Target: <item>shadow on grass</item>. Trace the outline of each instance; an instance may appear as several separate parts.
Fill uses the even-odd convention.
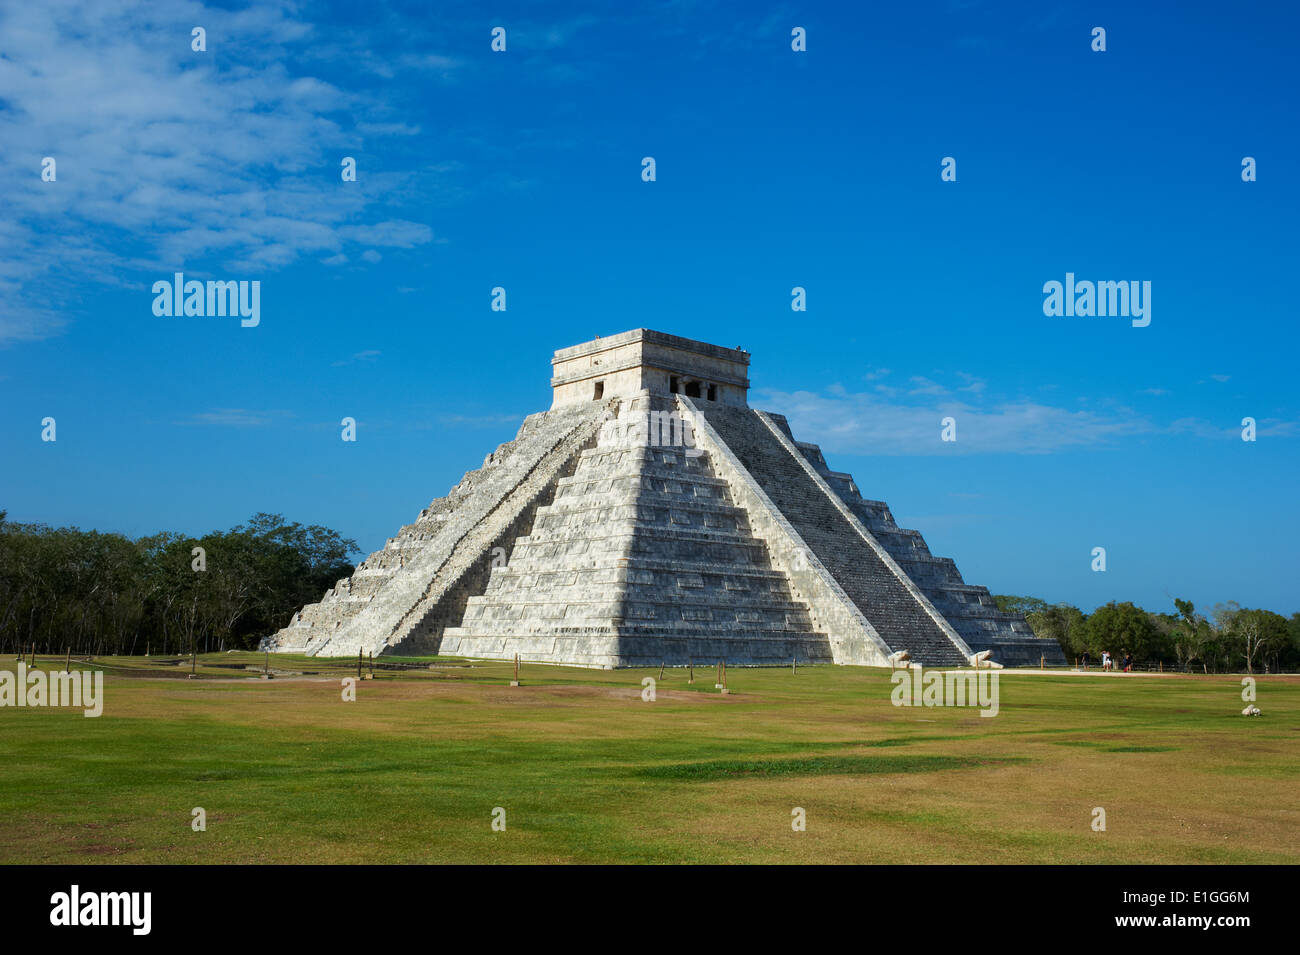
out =
[[[1181,747],[1171,746],[1115,745],[1114,741],[1096,740],[1054,740],[1050,743],[1059,746],[1066,746],[1090,749],[1108,753],[1151,753],[1180,751]]]
[[[660,765],[640,770],[635,774],[646,778],[694,781],[710,781],[739,777],[776,777],[910,773],[976,768],[1027,762],[1026,758],[1016,757],[999,758],[934,755],[865,756],[830,756],[787,759],[732,760]]]

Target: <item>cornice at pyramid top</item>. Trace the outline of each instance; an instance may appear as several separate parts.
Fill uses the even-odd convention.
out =
[[[553,408],[641,394],[680,394],[733,406],[747,406],[749,352],[739,348],[728,348],[648,329],[636,329],[607,337],[603,337],[555,351],[552,361]]]

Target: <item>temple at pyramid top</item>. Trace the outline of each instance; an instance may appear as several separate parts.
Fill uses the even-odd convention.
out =
[[[553,408],[619,397],[630,397],[645,392],[662,395],[677,394],[732,406],[747,407],[749,353],[739,348],[727,348],[647,329],[637,329],[556,350],[552,359]]]

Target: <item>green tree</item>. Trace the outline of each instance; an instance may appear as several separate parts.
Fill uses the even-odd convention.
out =
[[[1196,612],[1194,605],[1191,601],[1175,598],[1174,603],[1178,612],[1176,625],[1172,637],[1172,650],[1175,658],[1180,667],[1187,668],[1194,662],[1203,659],[1207,648],[1212,644],[1213,636],[1210,625],[1204,616]]]
[[[0,648],[12,653],[36,643],[42,652],[55,653],[67,648],[98,655],[142,652],[147,647],[156,652],[186,652],[193,648],[250,647],[262,636],[285,625],[296,610],[353,570],[349,560],[357,545],[329,528],[287,522],[280,515],[256,514],[244,525],[195,538],[168,532],[132,540],[117,534],[12,522],[0,510]],[[194,546],[205,548],[207,569],[197,572],[192,566]]]
[[[1019,613],[1027,617],[1032,613],[1041,613],[1051,606],[1044,600],[1035,597],[1007,595],[993,595],[999,611]]]
[[[1067,603],[1048,605],[1043,602],[1043,608],[1026,613],[1026,620],[1037,637],[1056,640],[1069,660],[1080,657],[1087,648],[1085,637],[1085,617],[1079,608]]]
[[[1300,611],[1291,615],[1287,622],[1287,642],[1280,655],[1279,664],[1280,668],[1289,671],[1300,669]]]
[[[1129,602],[1118,603],[1113,601],[1097,609],[1088,617],[1086,624],[1087,644],[1091,652],[1099,656],[1102,651],[1110,651],[1113,657],[1121,659],[1125,653],[1131,654],[1135,661],[1150,659],[1158,648],[1158,633],[1147,612]]]
[[[1216,605],[1213,611],[1230,664],[1244,663],[1247,673],[1254,673],[1257,665],[1276,667],[1280,656],[1288,648],[1290,637],[1287,619],[1268,610],[1244,608],[1234,601]]]

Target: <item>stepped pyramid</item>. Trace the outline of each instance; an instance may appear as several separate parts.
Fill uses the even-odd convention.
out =
[[[831,471],[816,445],[796,442],[784,417],[747,407],[749,353],[642,329],[556,351],[552,363],[553,408],[526,418],[515,440],[502,445],[345,579],[262,644],[268,650],[338,657],[360,653],[431,654],[537,661],[601,667],[703,664],[719,659],[742,665],[816,662],[884,666],[899,649],[926,665],[961,665],[982,649],[1007,666],[1065,662],[1056,642],[1035,639],[1021,616],[999,611],[987,589],[965,583],[952,560],[932,556],[919,533],[898,527],[884,502],[863,499],[851,475]]]

